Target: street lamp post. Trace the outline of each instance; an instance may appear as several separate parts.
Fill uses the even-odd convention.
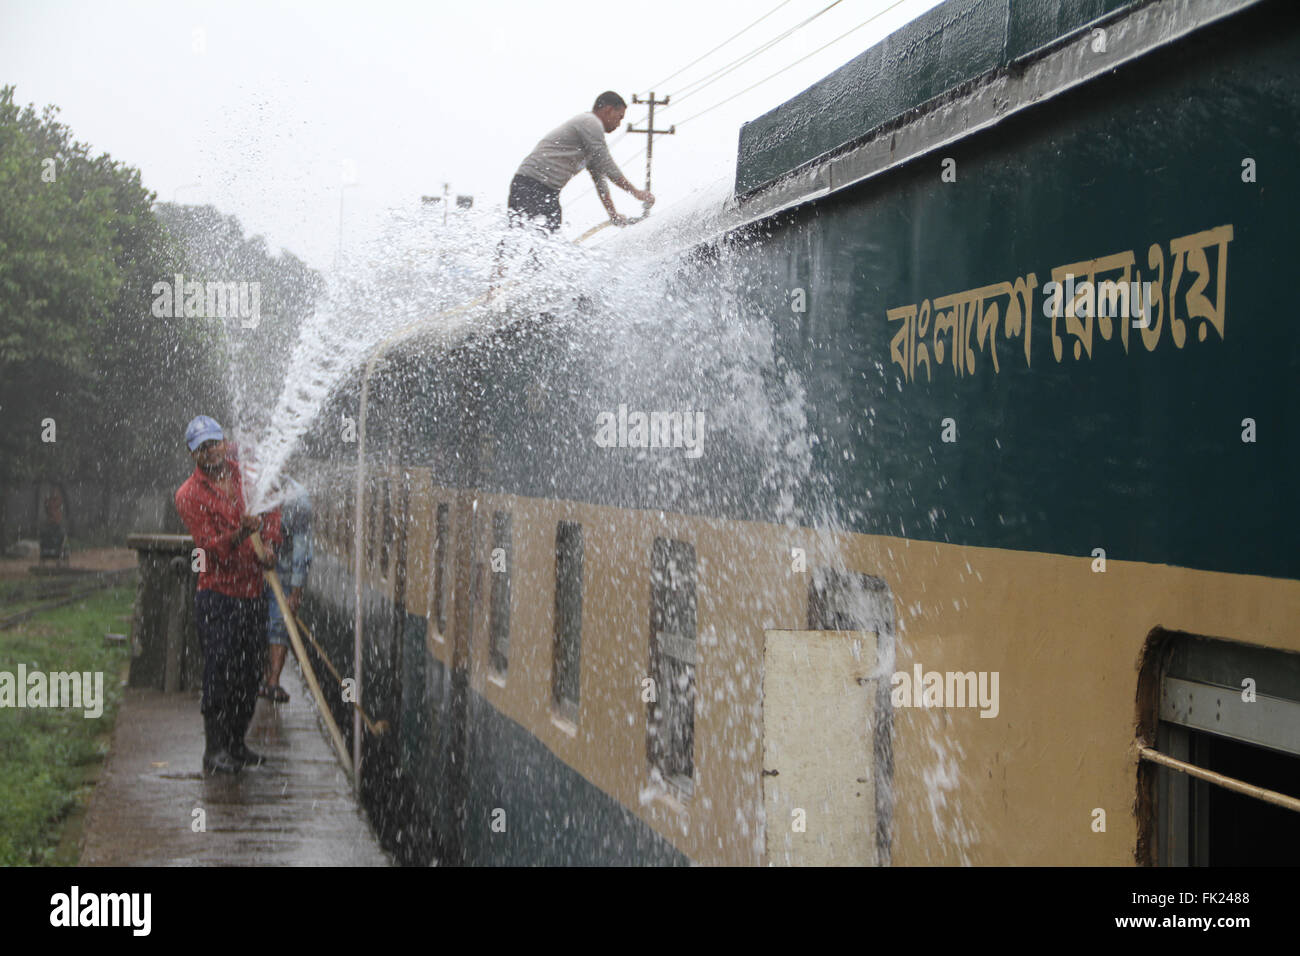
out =
[[[340,264],[343,239],[343,222],[345,189],[361,185],[356,182],[346,182],[341,184],[340,189],[339,223],[338,232],[338,243],[334,266],[334,271],[337,273]]]

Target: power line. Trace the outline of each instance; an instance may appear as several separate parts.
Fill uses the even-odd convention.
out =
[[[844,0],[834,0],[817,12],[746,54],[683,87],[684,92],[673,94],[678,101],[707,87],[747,63],[840,4]],[[866,26],[908,0],[896,0],[865,20],[809,53],[741,90],[675,124],[680,125],[700,117],[747,93],[791,69]],[[786,5],[790,0],[784,0],[780,4],[728,39],[667,78],[671,79],[723,47]],[[646,152],[645,146],[619,163],[620,167],[633,161]],[[584,190],[573,201],[581,201],[596,192],[594,185]],[[627,136],[626,131],[610,143],[611,148]],[[659,87],[665,81],[660,81],[654,85]]]
[[[754,59],[843,2],[843,0],[833,0],[827,6],[746,54],[715,70],[711,73],[686,85],[673,94],[679,101],[698,92]]]
[[[673,94],[679,99],[700,91],[771,48],[840,4],[844,0],[833,0],[828,5],[749,52],[684,87],[686,93]],[[780,4],[719,45],[665,79],[671,79],[723,47],[785,6],[791,0],[784,0]],[[574,202],[580,201],[597,192],[594,185],[587,188],[575,198]],[[649,150],[645,147],[618,164],[620,168]],[[632,123],[628,129],[609,144],[611,148],[619,143],[630,131]],[[653,86],[661,86],[664,81],[659,81]]]
[[[674,78],[718,51],[793,1],[791,0],[782,0],[778,5],[724,41],[668,76],[651,85],[648,89],[660,87],[669,80]],[[625,138],[630,133],[626,129],[608,144],[611,149]],[[642,116],[641,121],[646,122],[648,117]]]
[[[669,80],[673,79],[727,45],[791,2],[791,0],[783,0],[777,6],[710,50],[663,79],[651,85],[647,90],[661,87]]]
[[[690,92],[683,94],[675,94],[679,101],[685,95],[699,91],[755,57],[769,49],[798,30],[815,20],[843,1],[844,0],[832,0],[832,2],[817,12],[746,54],[740,58],[724,66],[689,85],[685,88]],[[761,84],[798,64],[809,57],[804,57],[785,67],[750,87],[725,100],[695,114],[688,119],[696,118]],[[811,56],[855,31],[890,9],[886,8],[875,15],[834,40],[808,55]],[[594,185],[586,187],[572,202],[579,202],[596,193]],[[646,147],[642,148],[617,164],[621,167],[633,161],[646,152]],[[623,139],[622,134],[610,144],[612,146]],[[895,6],[906,0],[897,0]],[[694,91],[689,88],[695,86]],[[768,13],[775,12],[775,9]]]
[[[702,110],[683,120],[678,121],[675,125],[682,125],[708,113],[750,91],[789,70],[862,28],[907,0],[896,0],[891,4],[839,36],[804,56],[740,91]]]

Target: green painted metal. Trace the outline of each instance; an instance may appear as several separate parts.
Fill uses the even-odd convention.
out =
[[[922,15],[798,95],[741,128],[735,192],[742,196],[910,111],[953,88],[1011,62],[1121,8],[1138,5],[1131,0],[949,0]]]
[[[1294,538],[1300,515],[1292,489],[1300,460],[1300,341],[1289,318],[1300,192],[1292,175],[1300,118],[1300,23],[1295,10],[1275,7],[1248,15],[955,146],[956,182],[943,182],[939,160],[922,162],[768,224],[761,239],[742,245],[754,312],[775,314],[797,286],[808,290],[807,316],[777,323],[779,353],[807,386],[820,468],[856,529],[909,537],[1086,556],[1099,547],[1110,557],[1291,578],[1300,577]],[[1057,358],[1041,292],[1055,267],[1131,251],[1145,281],[1159,277],[1149,256],[1163,258],[1163,332],[1152,350],[1133,329],[1126,350],[1115,327],[1105,341],[1098,322],[1087,344],[1057,324],[1062,348]],[[997,358],[972,327],[970,360],[955,367],[951,345],[939,362],[936,327],[943,297],[1036,274],[1031,359],[1024,358],[1024,333],[1008,335],[1009,296],[998,297]],[[895,360],[903,321],[889,321],[889,311],[930,303],[929,368]],[[1222,334],[1210,323],[1187,321],[1182,347],[1173,340],[1167,305],[1177,269],[1180,273],[1172,304],[1184,321],[1203,304],[1223,303]],[[1200,253],[1175,251],[1187,236],[1231,225],[1232,241]],[[1271,173],[1255,182],[1242,181],[1246,158]],[[1198,290],[1192,255],[1204,255],[1205,287]],[[956,423],[957,442],[942,441],[945,418]],[[1246,418],[1255,422],[1256,442],[1243,441]]]

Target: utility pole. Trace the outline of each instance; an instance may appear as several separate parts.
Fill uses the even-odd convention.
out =
[[[655,135],[675,135],[675,125],[671,126],[669,130],[655,130],[654,125],[655,105],[668,105],[671,96],[667,96],[662,100],[656,100],[653,90],[648,99],[639,99],[635,93],[632,98],[633,104],[639,104],[648,105],[649,109],[647,127],[643,130],[637,129],[629,122],[628,127],[628,133],[642,133],[647,135],[646,164],[646,183],[645,188],[647,192],[651,191],[651,175],[653,151],[653,139]],[[648,213],[650,207],[646,205],[644,209]]]

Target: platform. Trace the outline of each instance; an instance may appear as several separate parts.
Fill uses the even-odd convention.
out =
[[[202,776],[203,727],[198,691],[167,694],[153,689],[128,689],[119,715],[107,764],[97,786],[85,822],[80,865],[123,866],[390,866],[353,797],[350,782],[340,767],[321,728],[308,691],[291,658],[285,668],[281,683],[292,697],[288,704],[275,706],[261,699],[245,742],[268,759],[265,765],[233,775]],[[205,810],[204,831],[194,831],[197,808]]]

